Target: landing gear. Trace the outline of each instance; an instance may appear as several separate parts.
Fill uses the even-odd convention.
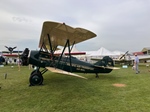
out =
[[[36,70],[32,72],[29,79],[30,85],[29,86],[42,85],[43,81],[43,77],[40,71]]]
[[[98,73],[96,73],[96,78],[99,78]]]

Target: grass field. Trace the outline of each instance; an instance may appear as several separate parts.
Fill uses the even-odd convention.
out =
[[[17,65],[12,68],[10,66],[0,67],[0,112],[146,112],[150,111],[150,88],[149,84],[150,80],[150,72],[148,72],[148,68],[145,66],[139,66],[141,73],[139,74],[135,74],[131,67],[112,71],[110,74],[99,74],[99,78],[95,78],[95,74],[79,74],[88,78],[88,80],[81,79],[74,77],[66,76],[49,72],[44,73],[44,86],[39,86],[29,87],[29,81],[28,81],[31,70],[28,69],[28,67],[21,67],[21,71],[18,71]],[[117,83],[121,83],[127,85],[124,87],[116,87],[112,85]],[[7,77],[5,80],[5,75],[3,75],[7,73]]]

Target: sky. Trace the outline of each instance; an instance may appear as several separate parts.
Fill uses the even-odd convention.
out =
[[[115,50],[124,51],[128,51],[132,52],[141,51],[145,47],[150,47],[150,4],[150,0],[1,0],[0,7],[0,50],[8,50],[4,47],[7,46],[12,47],[17,46],[16,50],[24,50],[26,47],[32,50],[38,49],[38,46],[41,33],[42,27],[44,21],[51,21],[65,23],[70,26],[75,27],[79,27],[87,29],[93,32],[97,35],[96,37],[80,43],[76,44],[76,48],[81,51],[95,51],[102,47],[103,47],[111,51],[117,51]]]

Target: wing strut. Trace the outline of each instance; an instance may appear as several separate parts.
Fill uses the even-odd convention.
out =
[[[66,48],[67,47],[68,47],[69,55],[70,68],[70,72],[72,72],[72,67],[71,56],[71,52],[69,39],[67,39],[67,40],[64,47],[60,57],[58,61],[56,69],[60,63],[60,59],[61,60],[63,55]]]
[[[68,47],[69,55],[70,67],[70,72],[72,72],[72,65],[71,60],[71,56],[70,52],[71,52],[69,40],[68,41]]]
[[[48,34],[47,33],[49,43],[50,45],[50,50],[52,57],[52,61],[54,58],[54,53],[52,48],[52,44],[50,39],[50,35]]]
[[[44,43],[44,42],[43,40],[42,46],[41,46],[39,51],[43,51],[42,47],[43,48],[46,50],[47,53],[48,51]]]

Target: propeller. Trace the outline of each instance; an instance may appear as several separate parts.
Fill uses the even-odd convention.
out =
[[[126,54],[130,51],[128,51],[120,57],[120,61],[124,56],[125,58]]]
[[[22,61],[22,65],[26,65],[27,66],[29,64],[28,61],[29,49],[27,48],[26,47],[21,56]]]
[[[16,47],[17,49],[17,46],[13,47],[9,47],[5,46],[11,54]]]

